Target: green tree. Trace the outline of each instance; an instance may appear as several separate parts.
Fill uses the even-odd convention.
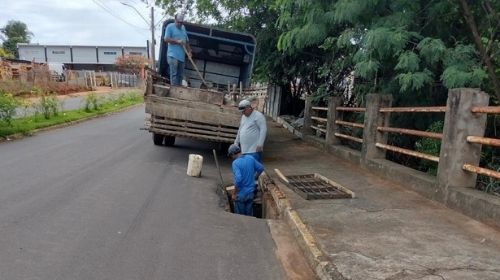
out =
[[[3,49],[7,52],[18,57],[17,48],[17,43],[29,43],[33,33],[29,31],[26,24],[20,21],[13,20],[9,20],[7,24],[2,28],[0,30],[1,33],[3,33],[6,39],[4,41],[2,45]]]
[[[11,54],[7,52],[2,48],[0,48],[0,57],[7,58],[13,58],[15,57]]]

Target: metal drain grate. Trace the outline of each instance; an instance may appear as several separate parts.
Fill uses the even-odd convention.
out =
[[[355,196],[353,192],[337,183],[332,181],[325,177],[317,173],[313,174],[283,176],[279,170],[277,172],[281,179],[287,183],[295,192],[305,199],[309,200],[316,199],[330,199],[353,198]]]

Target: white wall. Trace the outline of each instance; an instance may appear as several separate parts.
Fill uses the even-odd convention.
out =
[[[24,60],[33,61],[41,63],[45,63],[45,50],[44,46],[36,46],[22,47],[20,46],[18,50],[19,52],[19,59]]]
[[[69,46],[48,46],[46,47],[47,55],[47,62],[55,62],[64,63],[71,62],[71,54],[70,52],[71,50]]]
[[[80,63],[97,64],[97,54],[96,47],[80,46],[74,46],[76,47],[72,47],[73,53],[73,63]]]
[[[120,47],[98,47],[98,54],[99,64],[114,64],[116,61],[117,57],[121,57],[122,55],[122,48]]]

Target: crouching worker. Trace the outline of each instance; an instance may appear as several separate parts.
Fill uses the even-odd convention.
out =
[[[233,159],[232,165],[233,177],[235,188],[235,192],[232,198],[234,202],[234,212],[242,215],[253,216],[253,200],[256,187],[255,180],[264,170],[263,165],[257,161],[254,157],[250,155],[242,154],[239,146],[232,144],[228,150],[228,156]]]

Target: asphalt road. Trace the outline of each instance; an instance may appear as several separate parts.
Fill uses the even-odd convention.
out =
[[[143,125],[144,115],[143,106],[126,112],[86,122],[70,127],[45,132],[33,137],[0,144],[0,279],[48,279],[52,280],[127,279],[279,279],[284,277],[274,253],[274,245],[266,221],[226,213],[218,205],[218,197],[215,192],[217,174],[209,145],[187,140],[179,140],[175,147],[153,146],[150,133],[138,129]],[[188,153],[200,153],[205,157],[202,178],[186,177]]]

